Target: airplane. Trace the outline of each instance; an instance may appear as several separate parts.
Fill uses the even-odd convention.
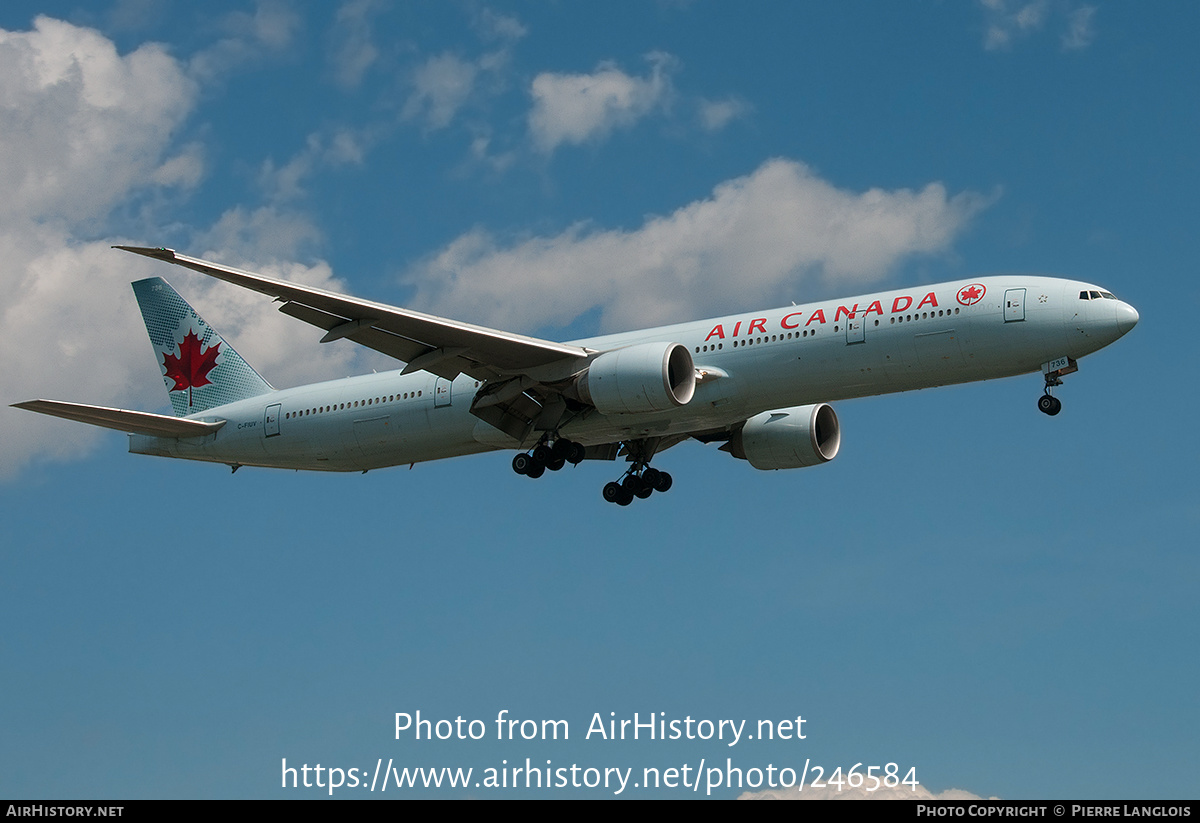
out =
[[[404,362],[401,369],[275,390],[160,277],[132,283],[175,416],[42,399],[18,403],[15,407],[128,432],[132,453],[250,466],[329,471],[363,471],[497,450],[516,450],[512,470],[532,478],[584,461],[626,459],[627,470],[603,487],[603,499],[622,506],[673,486],[671,474],[649,466],[654,455],[688,439],[722,444],[719,448],[761,470],[813,467],[837,457],[842,434],[832,401],[1041,372],[1045,382],[1038,409],[1057,416],[1062,404],[1052,392],[1083,358],[1124,336],[1140,320],[1135,308],[1092,283],[1038,276],[993,276],[791,306],[561,343],[496,330],[271,278],[155,247],[113,247],[176,265],[273,297],[282,312],[323,329],[322,344],[345,338]]]

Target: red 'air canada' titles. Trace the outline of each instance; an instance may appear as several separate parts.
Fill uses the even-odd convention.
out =
[[[756,333],[766,334],[768,318],[753,318],[742,332],[743,321],[739,320],[735,323],[731,332],[727,335],[723,324],[717,324],[706,337],[704,342],[714,339],[738,338],[741,334],[750,336]],[[814,323],[819,325],[827,323],[825,308],[818,308],[810,314],[806,322],[801,322],[804,312],[799,311],[786,314],[779,321],[779,327],[786,331],[794,330],[802,327],[806,328]],[[912,306],[914,298],[908,295],[900,295],[893,300],[890,313],[895,314],[909,310]],[[834,322],[842,318],[857,319],[859,315],[859,304],[855,303],[850,307],[839,305],[834,313]],[[874,313],[882,317],[884,312],[881,300],[876,300],[861,311],[861,317],[865,318]],[[935,292],[928,292],[916,306],[915,311],[928,306],[936,309],[939,305]]]

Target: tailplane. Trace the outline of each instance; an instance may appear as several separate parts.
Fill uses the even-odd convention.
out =
[[[132,283],[156,356],[175,415],[180,417],[201,412],[220,405],[265,394],[274,390],[215,330],[211,328],[175,290],[159,276]]]

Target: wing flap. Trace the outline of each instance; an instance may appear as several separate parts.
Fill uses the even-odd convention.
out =
[[[245,288],[269,295],[284,303],[280,311],[326,330],[326,339],[347,338],[407,363],[418,357],[438,351],[462,350],[454,358],[435,359],[437,367],[428,369],[442,376],[453,376],[462,371],[481,379],[492,379],[500,374],[518,374],[557,362],[586,359],[591,352],[583,348],[487,328],[284,281],[179,254],[170,249],[127,246],[114,246],[119,249],[182,266]]]
[[[15,404],[14,407],[80,422],[121,431],[159,437],[172,437],[185,438],[209,435],[221,428],[228,421],[222,420],[210,422],[178,418],[166,415],[67,402],[39,399]]]

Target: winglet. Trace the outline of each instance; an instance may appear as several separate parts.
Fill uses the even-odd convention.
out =
[[[168,262],[174,262],[176,257],[175,250],[161,247],[143,247],[120,245],[114,245],[112,248],[125,251]]]

